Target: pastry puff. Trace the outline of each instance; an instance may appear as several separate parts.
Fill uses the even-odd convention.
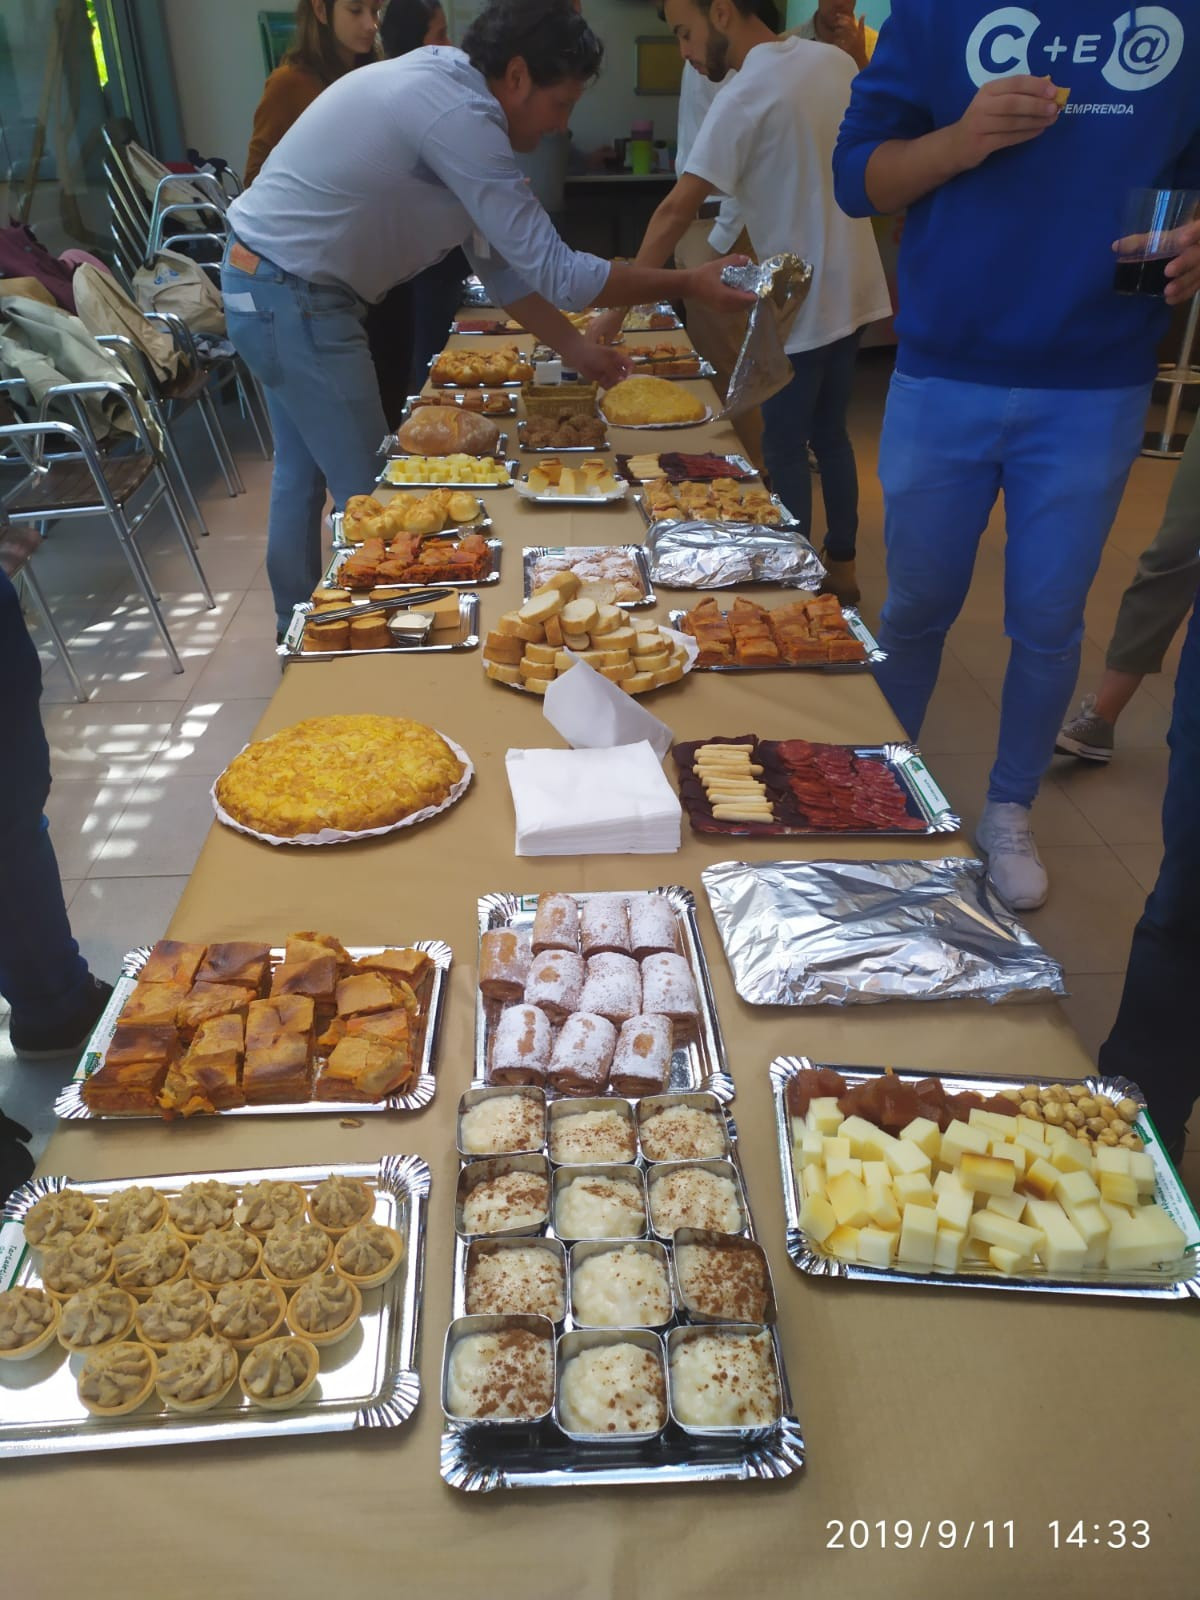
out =
[[[80,1401],[92,1415],[105,1418],[127,1414],[141,1405],[155,1386],[159,1358],[144,1344],[128,1341],[107,1346],[89,1356],[79,1373],[78,1390]]]
[[[242,1363],[239,1382],[242,1392],[253,1404],[271,1410],[285,1410],[297,1405],[311,1390],[319,1374],[319,1355],[315,1346],[306,1339],[286,1336],[268,1340],[251,1351]]]
[[[396,1271],[404,1257],[404,1241],[402,1235],[393,1228],[371,1222],[362,1222],[354,1225],[338,1241],[334,1250],[334,1270],[360,1289],[376,1287],[387,1281]]]

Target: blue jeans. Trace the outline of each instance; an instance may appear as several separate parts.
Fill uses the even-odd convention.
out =
[[[0,747],[3,751],[3,775],[0,781],[0,992],[12,1007],[13,1019],[33,1029],[48,1025],[75,1009],[82,1000],[89,971],[71,934],[58,866],[43,809],[51,787],[50,756],[40,716],[41,673],[37,653],[26,629],[16,592],[6,575],[0,571]]]
[[[1170,758],[1163,812],[1164,854],[1157,881],[1134,932],[1123,992],[1115,1024],[1098,1057],[1101,1074],[1126,1076],[1141,1086],[1160,1134],[1168,1145],[1178,1138],[1200,1090],[1200,1056],[1196,1028],[1196,994],[1200,984],[1200,610],[1194,610],[1177,674],[1169,741]]]
[[[851,560],[855,557],[858,522],[858,483],[855,457],[846,422],[861,329],[829,345],[789,356],[795,376],[780,392],[763,404],[763,458],[773,489],[797,520],[804,536],[811,539],[812,491],[807,449],[810,445],[818,461],[826,519],[825,549],[833,560]]]
[[[894,373],[880,443],[879,475],[884,492],[888,590],[878,636],[889,657],[876,669],[879,685],[910,734],[917,737],[938,675],[945,638],[966,597],[981,536],[999,492],[1004,492],[1007,531],[1004,623],[1011,649],[1003,690],[998,750],[989,781],[988,800],[1031,806],[1077,679],[1085,601],[1142,436],[1149,393],[1147,386],[1097,391],[1010,389]]]
[[[369,493],[378,473],[377,451],[386,427],[364,327],[365,305],[346,287],[307,283],[262,258],[252,275],[224,262],[222,280],[229,337],[263,387],[274,432],[275,455],[269,511],[267,565],[279,630],[289,625],[295,605],[308,600],[321,575],[321,523],[327,487],[339,509],[352,495]]]

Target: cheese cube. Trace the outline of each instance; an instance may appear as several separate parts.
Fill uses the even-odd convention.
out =
[[[959,1166],[963,1153],[971,1151],[981,1154],[986,1153],[988,1144],[987,1130],[956,1120],[950,1123],[942,1136],[939,1158],[943,1165],[950,1167]]]
[[[930,1157],[916,1144],[895,1139],[884,1149],[884,1158],[894,1176],[921,1172],[928,1176],[933,1168]]]
[[[836,1097],[816,1097],[810,1102],[806,1119],[810,1127],[822,1134],[835,1134],[843,1119],[843,1114],[838,1110]]]
[[[933,1184],[935,1194],[939,1195],[948,1192],[969,1194],[971,1192],[964,1189],[955,1171],[943,1170],[936,1175]]]
[[[794,1150],[798,1166],[802,1168],[813,1163],[821,1162],[823,1153],[823,1141],[822,1136],[808,1129],[804,1129],[802,1136],[798,1143],[794,1144]]]
[[[963,1262],[989,1263],[991,1248],[984,1240],[973,1239],[968,1236],[963,1251]]]
[[[1101,1174],[1107,1173],[1122,1175],[1128,1175],[1130,1171],[1130,1150],[1119,1146],[1112,1147],[1100,1144],[1094,1152],[1094,1171],[1098,1181]]]
[[[1014,1167],[1017,1180],[1022,1177],[1028,1164],[1026,1152],[1022,1148],[1011,1142],[1001,1139],[997,1139],[992,1141],[989,1147],[989,1154],[996,1158],[1010,1161]]]
[[[1015,1130],[1015,1119],[996,1112],[992,1112],[974,1107],[969,1114],[969,1125],[986,1129],[990,1138],[994,1136],[1006,1137]]]
[[[1073,1145],[1077,1142],[1074,1137],[1073,1133],[1068,1133],[1064,1127],[1051,1124],[1046,1125],[1046,1143],[1051,1146]]]
[[[1139,1208],[1136,1214],[1110,1215],[1111,1230],[1105,1255],[1105,1264],[1110,1270],[1123,1272],[1149,1268],[1159,1264],[1178,1260],[1183,1254],[1185,1242],[1184,1234],[1161,1207],[1153,1203]]]
[[[871,1220],[867,1204],[867,1193],[862,1181],[847,1172],[827,1182],[827,1195],[839,1225],[849,1225],[856,1228],[865,1225]]]
[[[939,1226],[935,1243],[934,1266],[941,1270],[955,1272],[960,1269],[966,1242],[965,1234],[954,1229]]]
[[[1039,1143],[1045,1143],[1046,1124],[1021,1114],[1016,1118],[1018,1134],[1022,1134],[1033,1139]]]
[[[852,1152],[849,1140],[836,1135],[824,1135],[822,1139],[822,1160],[827,1162],[831,1158],[850,1159]]]
[[[831,1204],[824,1196],[817,1195],[807,1197],[799,1213],[799,1226],[817,1244],[823,1243],[834,1231],[837,1226],[837,1220]]]
[[[825,1249],[840,1259],[852,1263],[858,1262],[859,1227],[843,1225],[836,1228],[825,1241]]]
[[[1065,1204],[1069,1203],[1074,1206],[1083,1205],[1100,1200],[1100,1192],[1092,1178],[1086,1172],[1078,1171],[1061,1172],[1055,1192],[1058,1199]]]
[[[970,1222],[973,1208],[973,1195],[960,1187],[955,1190],[945,1189],[937,1196],[936,1211],[940,1225],[965,1233]]]
[[[898,1262],[926,1271],[933,1266],[937,1235],[937,1219],[935,1211],[931,1207],[914,1204],[904,1206],[897,1253]]]
[[[1109,1222],[1102,1212],[1098,1204],[1085,1204],[1076,1206],[1068,1202],[1059,1202],[1072,1225],[1081,1236],[1089,1252],[1089,1264],[1094,1264],[1092,1253],[1096,1249],[1101,1253],[1094,1260],[1102,1260],[1110,1228]]]
[[[996,1245],[1013,1251],[1020,1256],[1032,1259],[1044,1241],[1044,1235],[1041,1230],[985,1209],[974,1213],[968,1227],[968,1237],[981,1239],[990,1245]]]
[[[887,1163],[881,1160],[864,1160],[862,1164],[862,1178],[868,1188],[873,1184],[880,1184],[886,1187],[890,1187],[891,1177]]]
[[[879,1148],[879,1136],[882,1131],[864,1118],[857,1116],[852,1116],[843,1120],[837,1131],[839,1136],[849,1141],[850,1154],[860,1158],[871,1158],[871,1153]]]
[[[1128,1173],[1100,1170],[1099,1175],[1099,1184],[1101,1196],[1103,1200],[1130,1207],[1136,1207],[1139,1202],[1139,1192],[1134,1178]]]
[[[802,1189],[805,1196],[816,1195],[825,1196],[826,1178],[824,1168],[820,1163],[812,1163],[804,1168],[801,1177]]]
[[[898,1136],[901,1141],[913,1143],[929,1157],[931,1162],[938,1159],[941,1137],[937,1123],[928,1118],[918,1117],[904,1127]]]
[[[1082,1237],[1056,1202],[1043,1199],[1032,1199],[1027,1202],[1024,1220],[1031,1226],[1041,1230],[1047,1240],[1039,1252],[1042,1263],[1049,1272],[1060,1275],[1073,1273],[1085,1265],[1087,1248]]]
[[[1014,1192],[1007,1195],[993,1195],[986,1197],[986,1209],[1015,1220],[1020,1220],[1026,1204],[1025,1196]]]
[[[871,1226],[860,1228],[858,1235],[858,1259],[860,1263],[881,1268],[891,1267],[895,1255],[898,1237],[896,1233]]]
[[[908,1204],[917,1204],[933,1207],[935,1203],[935,1195],[928,1176],[924,1173],[899,1174],[892,1180],[892,1189],[898,1204],[902,1207]]]
[[[857,1178],[861,1179],[863,1175],[863,1163],[859,1158],[851,1156],[828,1155],[824,1162],[827,1178],[831,1179],[844,1172],[849,1172]]]
[[[992,1246],[988,1253],[988,1258],[992,1266],[1006,1275],[1012,1275],[1026,1271],[1032,1263],[1032,1258],[1015,1251],[998,1246]]]
[[[1134,1179],[1140,1196],[1151,1195],[1155,1192],[1156,1180],[1153,1159],[1147,1151],[1130,1152],[1130,1172]]]
[[[1050,1164],[1061,1172],[1079,1172],[1090,1173],[1093,1169],[1093,1160],[1089,1143],[1083,1140],[1078,1140],[1068,1137],[1065,1141],[1048,1146]]]
[[[889,1185],[873,1184],[867,1187],[867,1205],[871,1224],[884,1230],[895,1232],[899,1230],[901,1222],[900,1211],[895,1198]]]
[[[1015,1184],[1016,1170],[1011,1162],[988,1155],[966,1151],[957,1168],[961,1183],[967,1189],[988,1194],[1007,1194],[1012,1192]]]
[[[1050,1198],[1055,1194],[1060,1173],[1049,1161],[1040,1158],[1033,1161],[1024,1174],[1023,1182],[1026,1190],[1038,1199],[1045,1200]]]
[[[1027,1169],[1034,1161],[1041,1160],[1048,1162],[1050,1151],[1044,1141],[1035,1139],[1022,1133],[1018,1132],[1012,1142],[1025,1152]]]

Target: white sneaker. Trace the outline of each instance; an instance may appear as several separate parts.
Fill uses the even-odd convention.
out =
[[[1032,834],[1030,809],[1015,803],[987,802],[976,833],[976,843],[988,862],[988,880],[1002,899],[1014,910],[1025,911],[1038,909],[1045,903],[1048,893],[1048,876],[1038,854]]]

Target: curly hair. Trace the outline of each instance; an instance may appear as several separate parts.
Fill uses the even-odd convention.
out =
[[[475,67],[488,79],[501,79],[510,61],[517,57],[524,59],[534,85],[544,88],[568,78],[588,82],[598,75],[605,47],[568,0],[492,0],[467,30],[461,46]]]

